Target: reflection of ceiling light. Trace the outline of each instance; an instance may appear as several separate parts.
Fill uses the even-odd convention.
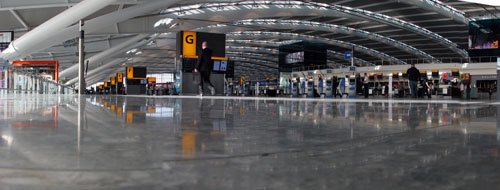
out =
[[[467,68],[468,67],[468,63],[464,63],[462,66],[462,68]]]
[[[480,28],[481,27],[478,23],[474,22],[471,22],[471,25],[476,26],[474,27]]]
[[[488,34],[492,32],[490,29],[482,28],[481,27],[480,31],[485,34]]]
[[[459,0],[461,1],[474,3],[486,5],[493,6],[500,6],[500,1],[484,0]]]

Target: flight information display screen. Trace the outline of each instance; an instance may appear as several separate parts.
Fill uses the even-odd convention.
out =
[[[288,64],[299,63],[304,62],[304,52],[302,51],[303,52],[299,52],[291,53],[287,55],[286,56],[286,63]]]
[[[220,71],[227,71],[227,61],[223,60],[222,62],[221,60],[220,67]]]
[[[220,67],[221,61],[219,60],[214,60],[213,69],[213,71],[220,71]]]

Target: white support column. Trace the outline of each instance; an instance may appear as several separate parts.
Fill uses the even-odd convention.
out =
[[[4,53],[0,54],[3,59],[8,60],[12,60],[18,58],[23,55],[34,53],[29,51],[36,44],[46,44],[48,39],[52,37],[57,34],[64,29],[74,24],[80,20],[103,8],[116,1],[117,0],[85,0],[70,8],[47,21],[19,38],[11,43]],[[55,36],[56,38],[59,36]]]
[[[84,43],[84,39],[85,33],[83,29],[84,23],[84,22],[82,19],[79,24],[80,26],[80,30],[79,49],[79,67],[78,71],[79,75],[79,94],[84,94],[84,90],[86,89],[85,83],[84,70],[85,69],[84,65],[85,60]]]

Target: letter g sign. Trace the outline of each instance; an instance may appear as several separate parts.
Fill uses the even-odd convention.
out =
[[[193,44],[194,40],[193,39],[193,35],[187,35],[185,39],[186,43],[191,44]]]

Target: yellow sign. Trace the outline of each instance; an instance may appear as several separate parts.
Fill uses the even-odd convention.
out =
[[[112,85],[116,85],[116,77],[112,77],[110,78],[111,84]]]
[[[123,74],[122,73],[118,73],[117,76],[117,82],[119,83],[123,83]]]
[[[104,86],[105,88],[109,87],[109,83],[108,82],[104,82]]]
[[[128,67],[126,68],[127,72],[127,77],[128,79],[132,79],[133,77],[133,67]]]
[[[156,77],[150,77],[146,79],[149,81],[147,82],[156,83]]]
[[[190,56],[196,56],[196,32],[184,31],[183,34],[183,57]]]

